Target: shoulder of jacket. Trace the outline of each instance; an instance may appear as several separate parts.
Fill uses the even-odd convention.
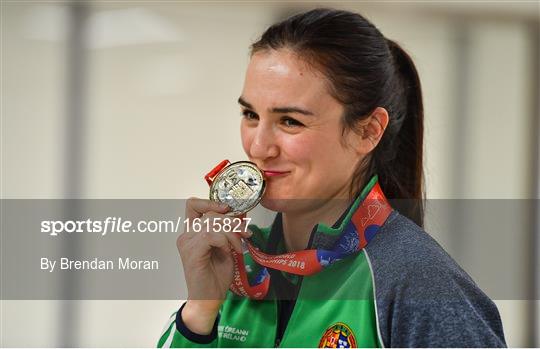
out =
[[[464,286],[476,287],[474,281],[434,239],[420,227],[410,220],[397,212],[394,212],[378,233],[365,249],[376,281],[379,287],[390,289],[405,288],[413,293],[450,294],[457,288]]]

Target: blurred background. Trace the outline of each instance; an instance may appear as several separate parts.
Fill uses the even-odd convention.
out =
[[[426,121],[425,152],[427,198],[432,199],[539,199],[539,2],[337,2],[292,4],[265,2],[183,2],[113,1],[79,2],[1,1],[1,147],[1,194],[3,199],[93,198],[175,199],[208,195],[202,175],[221,159],[244,159],[239,136],[240,113],[236,101],[241,92],[249,45],[273,22],[301,10],[323,5],[357,11],[369,18],[385,35],[401,44],[413,56],[423,82]],[[1,301],[1,346],[60,347],[154,347],[169,315],[178,308],[182,300],[164,301]],[[509,282],[519,283],[530,297],[522,299],[497,299],[508,345],[522,347],[539,346],[539,301],[539,270],[538,205],[516,218],[518,228],[511,232],[513,243],[503,247],[517,257]],[[476,270],[477,251],[491,247],[484,241],[469,241],[462,235],[446,231],[428,207],[426,228],[467,271]],[[483,275],[471,273],[476,281]]]

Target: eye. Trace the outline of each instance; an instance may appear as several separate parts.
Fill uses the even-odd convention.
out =
[[[255,113],[249,110],[242,110],[241,114],[243,115],[245,119],[249,121],[254,120],[258,120],[258,115]]]
[[[281,120],[282,124],[283,124],[287,127],[301,127],[305,126],[305,125],[295,119],[288,117],[282,117]]]

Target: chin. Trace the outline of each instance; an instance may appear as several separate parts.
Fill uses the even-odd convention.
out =
[[[304,209],[307,205],[308,207],[311,200],[302,200],[297,198],[290,195],[280,194],[275,194],[267,191],[263,197],[260,203],[262,206],[269,210],[277,212],[289,212],[298,211]]]
[[[291,200],[270,198],[265,195],[260,202],[261,205],[267,209],[272,211],[279,212],[283,212],[287,210],[287,202]]]

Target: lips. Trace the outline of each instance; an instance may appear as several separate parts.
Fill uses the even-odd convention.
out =
[[[284,175],[290,173],[290,171],[285,171],[267,170],[263,170],[264,173],[266,177],[274,177]]]

